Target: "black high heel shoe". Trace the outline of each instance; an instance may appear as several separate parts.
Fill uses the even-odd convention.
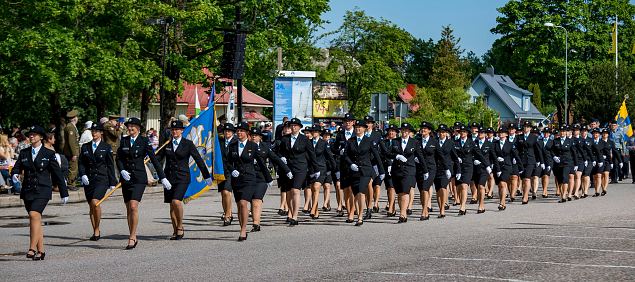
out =
[[[33,249],[29,249],[27,252],[26,257],[27,258],[33,259],[37,252]],[[33,252],[33,254],[28,254],[31,252]]]
[[[33,257],[32,259],[35,261],[37,261],[44,260],[45,258],[45,253],[43,252],[37,252]]]
[[[459,215],[466,215],[466,210],[459,210],[458,216]]]
[[[506,206],[499,204],[498,209],[498,210],[502,211],[506,209]]]
[[[477,214],[481,214],[486,212],[485,211],[484,209],[482,210],[477,210]]]
[[[378,206],[375,206],[372,208],[372,212],[375,213],[379,213],[380,209]]]
[[[396,216],[396,212],[392,212],[391,214],[391,212],[387,212],[387,217],[392,217]]]
[[[176,240],[180,240],[184,237],[184,229],[177,229]],[[178,231],[182,231],[183,233],[179,234],[178,235]]]
[[[412,215],[413,211],[412,209],[407,209],[407,213],[406,211],[407,215]]]
[[[344,215],[344,211],[342,210],[336,210],[336,217],[343,217]]]
[[[436,217],[438,218],[444,218],[447,216],[445,214],[441,214]]]
[[[362,220],[358,220],[355,224],[355,226],[362,226],[363,225],[363,221]]]
[[[100,235],[93,235],[88,239],[91,241],[96,241],[100,240]]]
[[[261,231],[261,226],[257,224],[254,224],[252,228],[251,232],[257,232]]]
[[[135,243],[132,245],[127,245],[125,249],[128,250],[130,250],[136,248],[137,244],[138,244],[138,240],[134,239],[128,239],[128,241],[132,241]]]
[[[524,205],[528,204],[528,201],[522,201],[522,203],[520,204]]]
[[[348,223],[352,223],[355,221],[353,219],[349,219],[347,218],[345,222]]]
[[[288,214],[288,211],[282,210],[284,209],[279,209],[277,213],[279,213],[277,214],[283,216]]]
[[[420,217],[420,221],[422,221],[429,220],[430,216],[429,215],[427,216],[422,216]]]
[[[401,217],[400,215],[398,222],[399,223],[403,223],[407,222],[407,217]]]
[[[238,241],[241,242],[247,240],[247,233],[244,237],[240,236],[239,235]]]
[[[310,214],[310,210],[306,209],[303,209],[302,212],[304,214]]]

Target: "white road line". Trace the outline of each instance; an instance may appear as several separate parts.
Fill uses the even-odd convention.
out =
[[[481,276],[469,275],[455,274],[433,273],[419,273],[397,272],[367,272],[365,273],[374,274],[390,275],[407,276],[436,276],[455,277],[459,277],[477,279],[490,280],[501,281],[522,282],[526,282],[527,280],[512,279],[492,277]]]
[[[610,250],[602,249],[579,248],[573,247],[565,247],[543,246],[530,246],[516,245],[518,246],[510,245],[492,245],[492,247],[497,247],[518,248],[540,249],[544,249],[573,250],[592,251],[601,252],[616,253],[620,253],[635,254],[635,251]]]
[[[529,263],[542,264],[555,265],[577,267],[586,267],[609,268],[618,268],[631,269],[635,269],[635,266],[621,265],[604,265],[582,264],[578,264],[566,263],[543,261],[536,261],[520,260],[498,259],[490,259],[468,258],[455,258],[433,257],[424,257],[430,259],[446,260],[465,261],[480,261],[499,262],[522,263]]]
[[[612,240],[624,240],[635,241],[635,238],[627,238],[601,237],[592,237],[578,236],[574,236],[554,235],[536,235],[539,236],[546,237],[561,238],[580,239],[593,239]]]

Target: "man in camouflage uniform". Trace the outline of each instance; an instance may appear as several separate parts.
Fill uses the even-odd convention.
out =
[[[67,159],[69,163],[70,174],[68,180],[68,186],[74,187],[74,184],[77,177],[78,169],[78,158],[80,149],[79,144],[79,133],[76,125],[78,121],[78,112],[75,110],[71,110],[73,111],[68,112],[66,116],[68,120],[67,124],[63,131],[64,141],[63,152]]]
[[[105,122],[103,126],[104,128],[104,140],[112,147],[113,153],[113,158],[116,160],[116,153],[118,148],[120,144],[120,139],[122,135],[124,128],[120,121],[118,121],[120,117],[116,115],[110,115],[107,122]],[[115,166],[117,165],[115,161]]]

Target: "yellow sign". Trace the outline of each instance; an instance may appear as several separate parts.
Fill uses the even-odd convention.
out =
[[[313,105],[313,117],[317,118],[328,117],[343,117],[348,111],[348,100],[323,100],[315,99]]]

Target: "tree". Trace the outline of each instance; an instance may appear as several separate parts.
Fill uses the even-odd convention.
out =
[[[542,101],[541,92],[539,84],[534,83],[530,83],[527,89],[529,91],[533,93],[533,95],[531,99],[531,101],[536,107],[536,108],[544,114],[542,107]]]
[[[406,61],[412,42],[412,36],[404,30],[385,20],[378,20],[367,15],[362,11],[346,11],[342,26],[334,32],[326,35],[335,37],[331,40],[330,54],[333,58],[330,64],[325,68],[318,69],[318,72],[329,70],[338,72],[342,71],[340,81],[347,84],[348,91],[349,109],[357,115],[367,115],[370,104],[370,97],[372,93],[388,93],[390,97],[394,99],[398,90],[405,86],[404,74],[406,65]]]
[[[465,88],[469,82],[465,71],[467,68],[465,62],[461,60],[461,55],[463,52],[459,46],[460,39],[456,39],[453,33],[453,29],[449,26],[443,26],[441,34],[441,38],[437,44],[437,50],[432,69],[432,73],[430,79],[430,86],[437,89]]]
[[[429,84],[429,80],[432,73],[432,68],[437,48],[436,43],[431,38],[426,41],[421,39],[414,39],[412,48],[409,55],[406,70],[406,82],[408,83],[415,84],[421,87],[427,87]]]

